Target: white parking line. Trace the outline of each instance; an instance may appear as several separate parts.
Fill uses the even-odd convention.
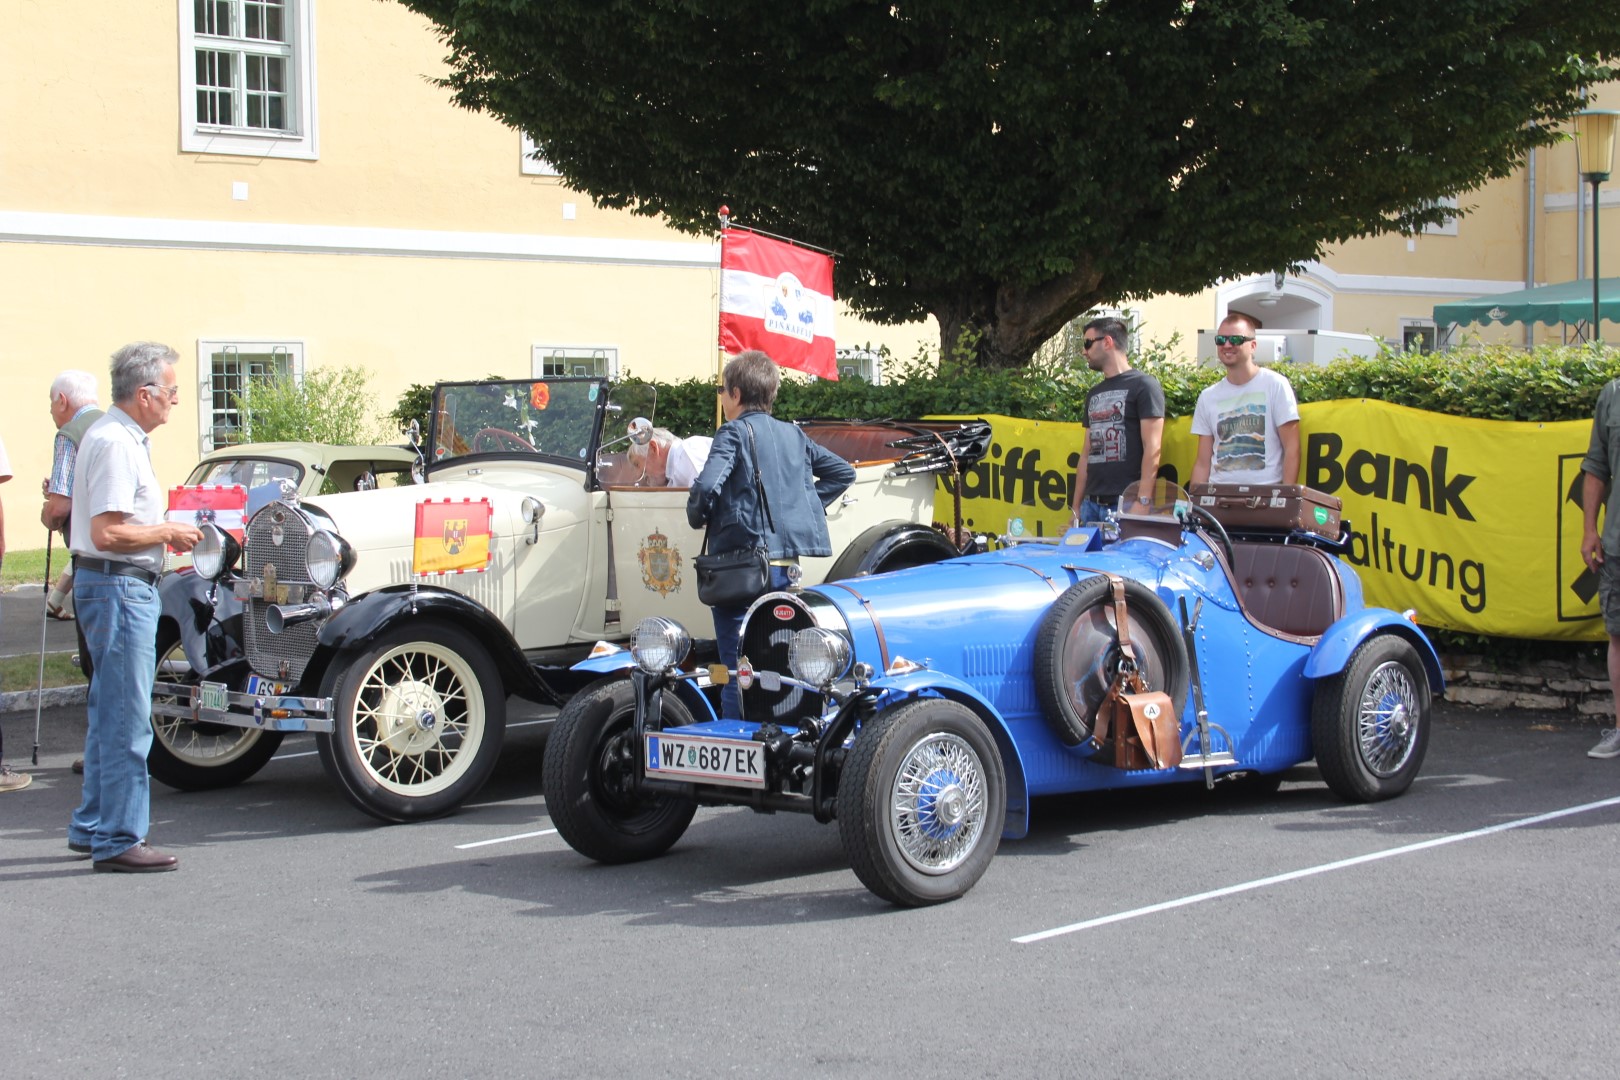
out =
[[[1549,821],[1620,804],[1620,796],[1499,824],[1281,874],[1030,934],[1012,939],[1014,943],[1028,944],[1181,907],[1375,861]]]
[[[555,834],[556,828],[537,831],[497,838],[456,845],[455,850],[463,850],[513,841]]]

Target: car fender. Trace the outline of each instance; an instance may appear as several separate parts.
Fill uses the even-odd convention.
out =
[[[1310,678],[1320,678],[1336,675],[1344,670],[1355,650],[1368,638],[1378,633],[1394,633],[1405,638],[1415,646],[1424,664],[1433,694],[1438,695],[1444,691],[1444,678],[1438,655],[1429,639],[1410,622],[1391,609],[1367,608],[1344,617],[1330,626],[1307,658],[1303,674]]]
[[[1029,797],[1027,777],[1018,747],[1001,715],[987,699],[968,683],[953,676],[925,669],[901,675],[879,677],[868,684],[868,689],[879,697],[880,704],[885,707],[910,699],[933,696],[954,700],[973,710],[986,724],[1001,751],[1007,782],[1007,806],[1002,836],[1006,839],[1021,839],[1027,834],[1029,825]]]
[[[378,635],[410,620],[440,620],[464,628],[487,649],[503,680],[505,692],[559,705],[556,693],[539,679],[507,627],[478,602],[458,592],[428,584],[386,585],[345,604],[320,627],[315,649],[306,667],[301,687],[319,687],[325,683],[327,670],[340,654],[362,647]]]
[[[830,581],[869,575],[901,551],[912,548],[922,562],[937,562],[960,554],[942,534],[928,525],[893,519],[872,526],[863,531],[836,559],[828,570],[825,580]]]
[[[176,626],[187,661],[195,672],[203,672],[228,659],[244,655],[240,623],[242,604],[224,584],[219,586],[188,568],[164,575],[159,584],[160,620],[168,620]]]

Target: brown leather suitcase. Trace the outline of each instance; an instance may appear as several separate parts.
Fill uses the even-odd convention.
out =
[[[1213,484],[1192,485],[1189,491],[1193,504],[1209,512],[1228,528],[1285,532],[1301,529],[1333,540],[1339,540],[1342,502],[1339,498],[1298,484],[1287,485]]]

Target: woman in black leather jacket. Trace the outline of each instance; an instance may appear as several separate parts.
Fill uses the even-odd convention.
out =
[[[798,558],[833,555],[824,511],[855,479],[854,469],[843,459],[810,440],[798,427],[770,416],[780,382],[778,366],[763,351],[749,350],[732,357],[724,367],[719,391],[726,422],[717,432],[704,467],[690,490],[686,513],[693,528],[708,527],[708,551],[723,552],[753,547],[763,538],[771,564],[771,588],[782,589],[799,579]],[[730,671],[736,670],[741,627],[746,607],[712,607],[720,659]],[[740,719],[737,685],[733,679],[722,690],[722,718]],[[770,505],[768,519],[754,475],[756,447],[760,477]]]

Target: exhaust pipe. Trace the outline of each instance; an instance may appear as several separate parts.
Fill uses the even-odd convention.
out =
[[[300,604],[270,606],[266,612],[266,627],[271,634],[279,635],[292,626],[314,619],[322,619],[328,617],[342,606],[342,600],[338,598],[330,598],[318,594],[313,602]]]

